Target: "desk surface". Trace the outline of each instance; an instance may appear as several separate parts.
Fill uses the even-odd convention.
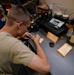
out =
[[[43,39],[44,37],[44,40],[41,44],[42,49],[43,48],[46,55],[50,64],[50,68],[51,66],[50,71],[52,74],[53,75],[74,75],[74,46],[73,49],[64,57],[62,57],[57,51],[58,48],[62,46],[66,41],[67,43],[67,39],[66,38],[62,39],[59,39],[58,41],[53,48],[49,46],[49,44],[51,41],[47,38],[46,37],[46,33],[42,30],[41,29],[37,32],[31,33],[34,34],[39,34]],[[35,48],[35,45],[34,44],[31,40],[29,41],[34,48]]]

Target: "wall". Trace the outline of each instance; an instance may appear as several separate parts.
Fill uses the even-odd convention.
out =
[[[40,0],[41,3],[45,3],[49,5],[49,4],[53,3],[57,3],[67,8],[68,12],[68,14],[74,13],[74,0]],[[70,16],[70,17],[74,17],[74,14]]]

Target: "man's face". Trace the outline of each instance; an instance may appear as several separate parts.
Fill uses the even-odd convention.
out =
[[[29,30],[31,23],[30,21],[29,23],[25,25],[23,24],[22,23],[21,27],[18,32],[18,35],[21,36],[26,32],[29,31]]]

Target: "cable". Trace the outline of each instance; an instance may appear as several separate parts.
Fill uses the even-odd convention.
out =
[[[17,0],[17,5],[22,5],[21,1],[19,0]]]

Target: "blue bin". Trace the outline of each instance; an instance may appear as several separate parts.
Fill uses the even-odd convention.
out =
[[[3,23],[0,18],[0,29],[3,28],[4,24],[5,26],[5,20]]]

